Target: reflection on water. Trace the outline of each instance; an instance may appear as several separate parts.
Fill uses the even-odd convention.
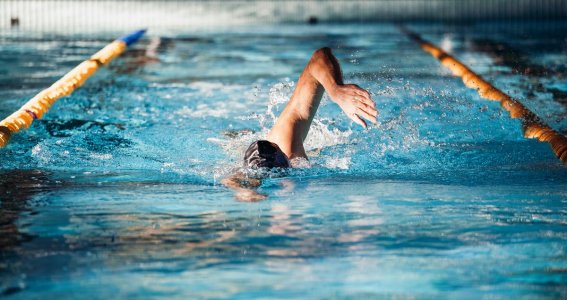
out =
[[[302,278],[311,277],[327,281],[325,273],[346,262],[348,282],[387,282],[391,279],[383,273],[390,269],[396,277],[414,276],[412,265],[418,265],[433,273],[424,272],[420,280],[446,280],[457,275],[462,284],[497,284],[492,277],[484,279],[462,274],[455,265],[466,267],[473,274],[488,269],[523,282],[529,277],[525,272],[535,266],[556,270],[562,267],[552,261],[563,256],[562,244],[567,237],[563,232],[565,196],[559,191],[543,196],[530,188],[495,186],[489,190],[479,187],[463,187],[377,180],[357,180],[364,189],[359,189],[343,178],[314,178],[306,182],[298,178],[273,179],[265,188],[275,195],[272,200],[252,205],[233,201],[231,192],[217,186],[207,186],[132,182],[92,185],[76,177],[74,184],[47,184],[54,181],[47,175],[32,171],[4,177],[16,180],[18,184],[2,191],[13,196],[2,198],[3,226],[1,257],[3,261],[3,288],[5,293],[33,293],[44,278],[59,278],[71,273],[80,285],[90,286],[88,272],[161,275],[155,287],[166,283],[161,281],[172,276],[189,279],[202,272],[219,272],[239,269],[245,266],[259,268],[239,275],[248,276],[250,281],[260,280],[262,272],[268,272],[277,278],[285,275],[291,264]],[[562,278],[564,272],[538,273],[538,277]],[[234,282],[229,280],[214,283],[222,290]],[[282,288],[287,289],[296,284],[283,280]],[[339,188],[331,195],[327,194],[330,184]],[[11,186],[15,181],[4,180],[2,187]],[[424,265],[423,259],[431,257],[432,265]],[[521,260],[525,261],[511,266],[507,262]],[[192,291],[180,289],[175,294],[183,294]],[[448,272],[444,275],[435,273],[442,269]],[[26,183],[21,179],[34,177]],[[516,248],[518,242],[525,246]]]
[[[26,252],[24,245],[31,242],[38,235],[21,230],[27,222],[20,219],[23,217],[33,215],[37,213],[36,208],[38,204],[33,198],[37,194],[50,190],[55,184],[49,180],[49,175],[39,170],[14,170],[0,172],[0,273],[5,274],[1,288],[0,295],[9,295],[21,291],[25,286],[22,275],[32,270],[29,265],[11,262],[28,259]]]

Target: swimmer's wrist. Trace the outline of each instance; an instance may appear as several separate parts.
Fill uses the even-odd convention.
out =
[[[337,97],[338,92],[340,85],[335,83],[328,89],[327,90],[332,101],[338,104],[339,97]]]

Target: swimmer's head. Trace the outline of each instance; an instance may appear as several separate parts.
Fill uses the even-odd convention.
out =
[[[280,149],[277,144],[264,140],[258,140],[250,145],[245,154],[244,159],[244,166],[251,168],[287,168],[291,166],[286,155]]]

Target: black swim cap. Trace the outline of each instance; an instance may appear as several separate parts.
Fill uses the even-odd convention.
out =
[[[270,168],[278,167],[281,168],[286,168],[290,167],[290,165],[287,157],[275,143],[272,143],[266,140],[259,140],[252,143],[247,150],[244,157],[244,166],[252,168],[263,168],[261,167]]]

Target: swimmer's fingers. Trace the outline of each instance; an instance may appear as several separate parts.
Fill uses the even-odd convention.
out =
[[[375,107],[361,101],[359,101],[354,105],[358,108],[362,110],[375,117],[378,115],[378,112]]]
[[[377,121],[376,116],[359,107],[356,110],[356,114],[362,117],[375,124],[377,123]]]
[[[361,102],[371,107],[375,107],[375,103],[372,100],[369,92],[361,88],[354,84],[348,84],[344,85],[340,85],[335,89],[329,91],[329,94],[335,103],[341,105],[346,102],[353,100],[357,102]]]
[[[372,100],[369,92],[357,86],[353,85],[355,87],[354,91],[356,95],[354,98],[354,102],[357,109],[357,114],[370,121],[374,123],[378,123],[376,117],[378,114],[375,103]]]
[[[358,115],[353,113],[353,114],[349,116],[351,120],[352,120],[356,123],[363,127],[363,128],[367,129],[367,125],[365,121],[358,116]]]
[[[355,84],[351,84],[348,86],[351,86],[353,88],[354,92],[360,99],[362,101],[366,104],[370,106],[375,106],[375,103],[372,101],[370,92],[369,92],[366,90]]]
[[[372,100],[369,92],[365,90],[361,89],[357,91],[357,94],[360,101],[366,105],[371,107],[375,109],[376,105],[373,100]]]
[[[370,93],[366,90],[356,85],[353,86],[356,88],[356,93],[364,97],[365,98],[370,100],[371,98],[371,97]]]

